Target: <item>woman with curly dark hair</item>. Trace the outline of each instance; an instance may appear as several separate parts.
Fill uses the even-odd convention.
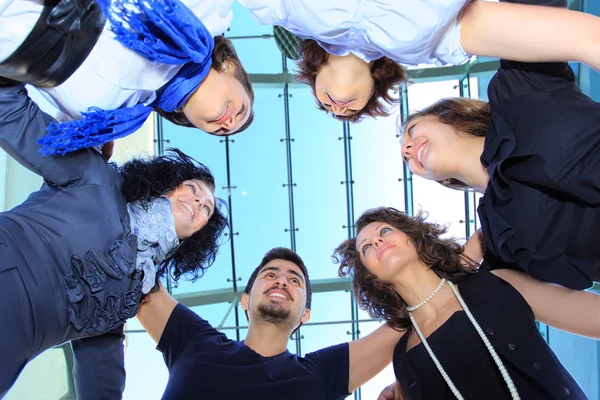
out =
[[[564,330],[595,338],[600,338],[600,323],[587,315],[596,315],[600,300],[599,296],[537,281],[521,272],[505,269],[490,270],[486,261],[479,267],[464,255],[462,247],[451,239],[443,238],[446,228],[425,221],[422,215],[412,217],[392,208],[381,207],[364,212],[356,222],[357,236],[342,243],[335,251],[335,256],[340,263],[339,274],[343,277],[351,276],[360,307],[368,311],[372,317],[384,319],[390,326],[406,332],[395,347],[393,361],[397,382],[395,391],[402,391],[407,399],[549,399],[566,397],[581,399],[587,398],[575,381],[560,363],[536,327],[537,320]]]
[[[54,121],[31,101],[23,84],[0,86],[0,146],[22,165],[45,179],[41,189],[31,194],[24,203],[0,215],[0,382],[0,397],[4,396],[26,364],[46,349],[70,341],[73,347],[75,384],[78,398],[120,399],[125,384],[123,326],[126,320],[135,316],[142,298],[157,286],[159,276],[168,274],[177,280],[182,274],[197,278],[213,263],[219,246],[218,240],[227,225],[227,219],[220,210],[220,200],[214,196],[215,182],[209,169],[177,150],[172,150],[165,155],[142,160],[135,159],[118,168],[109,164],[96,149],[84,149],[61,156],[42,156],[37,150],[36,139],[43,135],[47,124]]]
[[[596,33],[600,30],[600,19],[586,14],[537,6],[470,0],[415,0],[407,1],[385,0],[239,0],[261,24],[278,25],[305,39],[313,39],[303,46],[303,56],[300,65],[300,79],[311,86],[320,107],[342,119],[356,121],[365,116],[386,115],[385,104],[393,101],[387,92],[404,79],[404,70],[393,62],[409,65],[430,64],[440,65],[465,63],[474,55],[498,57],[520,61],[532,61],[579,60],[600,70],[599,44]],[[561,45],[574,37],[582,40],[566,49]],[[562,34],[569,31],[574,36]]]
[[[227,30],[232,19],[231,0],[92,0],[58,0],[43,2],[33,2],[22,0],[1,0],[0,5],[0,22],[3,27],[0,43],[0,77],[37,86],[45,97],[59,110],[58,122],[48,126],[48,135],[39,139],[43,154],[62,154],[82,148],[99,145],[135,132],[154,110],[175,124],[197,128],[211,134],[224,135],[241,132],[249,126],[253,119],[254,94],[249,76],[244,69],[231,41],[220,35]]]

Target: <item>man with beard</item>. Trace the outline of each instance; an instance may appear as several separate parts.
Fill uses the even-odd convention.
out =
[[[355,341],[325,348],[300,357],[287,351],[288,339],[301,325],[309,320],[312,294],[307,270],[301,258],[290,249],[276,248],[269,251],[252,274],[239,303],[248,316],[249,326],[246,339],[240,342],[229,339],[196,314],[172,298],[161,285],[160,291],[150,293],[140,308],[138,318],[158,345],[158,350],[162,352],[169,371],[169,380],[162,399],[260,399],[319,400],[342,399],[378,373],[391,362],[394,347],[402,334],[384,325],[369,335]]]

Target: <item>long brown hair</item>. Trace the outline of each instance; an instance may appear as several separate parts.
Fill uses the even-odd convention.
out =
[[[244,125],[237,131],[233,134],[239,133],[245,130],[250,126],[254,119],[253,102],[254,104],[254,93],[249,74],[245,71],[231,40],[221,35],[214,37],[214,48],[212,54],[212,63],[211,68],[219,72],[224,71],[225,66],[225,62],[232,63],[235,67],[235,77],[242,85],[248,94],[250,99],[250,103],[249,108],[251,113]],[[161,116],[174,124],[186,127],[195,127],[181,111],[177,111],[167,112],[155,106],[154,110]]]
[[[405,122],[400,129],[400,137],[404,136],[408,127],[412,121],[418,118],[426,116],[435,116],[441,122],[450,126],[454,129],[476,136],[483,137],[486,135],[491,118],[490,108],[488,103],[480,100],[463,98],[444,98],[421,110],[410,114]],[[451,188],[460,190],[471,189],[471,187],[465,184],[462,181],[452,178],[437,182],[445,186]]]
[[[448,229],[437,224],[425,222],[426,215],[420,214],[414,217],[409,217],[404,213],[393,208],[385,207],[368,210],[360,216],[356,223],[357,234],[368,225],[373,222],[384,222],[405,233],[414,245],[420,261],[431,268],[437,275],[457,284],[475,270],[477,264],[464,254],[463,247],[453,240],[440,238]],[[391,327],[399,330],[406,329],[410,324],[406,303],[396,291],[392,283],[381,280],[374,274],[370,272],[362,262],[356,243],[356,237],[343,242],[335,249],[334,258],[340,265],[338,272],[340,277],[352,277],[353,289],[357,297],[359,306],[374,318],[380,318],[388,322]],[[461,260],[472,266],[472,269],[462,267]]]
[[[321,67],[327,63],[329,55],[315,40],[307,39],[302,42],[300,49],[302,57],[298,64],[299,69],[298,76],[298,80],[310,86],[315,97],[318,108],[329,113],[335,118],[339,120],[347,120],[351,122],[357,122],[367,116],[373,117],[390,115],[389,106],[399,103],[399,99],[394,97],[390,94],[390,90],[405,80],[405,71],[398,63],[386,57],[375,60],[371,68],[371,72],[374,82],[374,90],[369,100],[363,109],[352,115],[346,116],[339,116],[329,112],[318,100],[316,94],[316,77]]]

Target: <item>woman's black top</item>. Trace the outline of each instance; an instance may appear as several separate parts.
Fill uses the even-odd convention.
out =
[[[537,329],[532,310],[519,293],[509,284],[492,274],[484,266],[457,286],[465,302],[497,352],[514,382],[521,398],[529,400],[568,399],[586,399],[585,395],[571,376],[561,364]],[[506,384],[490,354],[464,311],[458,311],[426,339],[454,384],[465,399],[511,399]],[[455,399],[424,346],[420,343],[406,352],[407,340],[412,330],[410,327],[395,348],[393,362],[395,375],[407,400],[428,399]]]
[[[486,135],[481,161],[488,171],[490,180],[478,208],[489,261],[496,268],[505,268],[515,264],[525,272],[540,280],[559,284],[574,289],[588,289],[597,278],[600,253],[600,105],[582,93],[576,85],[573,72],[567,63],[521,63],[502,60],[500,69],[490,83],[488,90],[492,119]]]

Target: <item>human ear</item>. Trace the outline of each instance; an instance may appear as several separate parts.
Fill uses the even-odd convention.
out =
[[[301,318],[301,322],[302,324],[306,324],[309,321],[310,317],[310,309],[306,309]]]
[[[244,293],[241,298],[239,303],[241,307],[244,311],[248,311],[249,301],[249,296],[245,293]]]

